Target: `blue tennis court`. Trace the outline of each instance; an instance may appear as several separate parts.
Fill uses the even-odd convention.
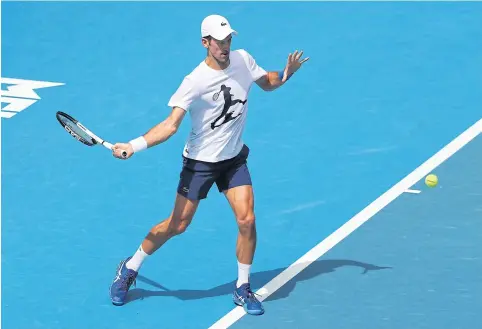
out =
[[[229,317],[232,328],[474,328],[482,322],[482,284],[479,275],[482,269],[481,126],[482,108],[482,2],[2,2],[2,143],[2,232],[2,329],[62,328],[221,328],[220,319]],[[120,260],[134,253],[150,227],[170,214],[182,164],[181,152],[190,129],[188,118],[168,142],[134,156],[129,162],[115,159],[106,148],[84,146],[67,135],[55,118],[56,111],[67,111],[110,142],[125,142],[144,133],[169,113],[167,102],[185,76],[204,58],[199,29],[202,19],[213,12],[226,16],[240,35],[234,37],[232,49],[245,48],[265,70],[281,71],[289,53],[301,48],[310,59],[285,86],[269,94],[254,86],[250,96],[250,111],[244,139],[251,150],[249,164],[255,189],[258,244],[250,281],[259,290],[431,157],[469,129],[476,138],[463,140],[463,147],[431,170],[439,176],[439,186],[428,189],[420,179],[412,186],[419,194],[403,193],[265,300],[265,315],[234,317],[231,296],[237,273],[235,250],[237,226],[226,199],[213,188],[201,205],[187,232],[169,242],[144,264],[126,305],[117,308],[110,303],[108,289]]]

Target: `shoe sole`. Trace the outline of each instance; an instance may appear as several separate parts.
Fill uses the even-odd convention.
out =
[[[243,303],[236,301],[238,300],[233,299],[233,301],[235,305],[243,307],[246,313],[250,315],[254,315],[256,316],[264,314],[264,310],[255,311],[251,311],[247,310],[247,307]]]

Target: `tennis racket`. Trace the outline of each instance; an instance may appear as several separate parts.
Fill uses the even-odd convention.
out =
[[[93,146],[98,144],[103,146],[110,150],[112,150],[113,145],[97,136],[89,130],[77,120],[71,116],[63,112],[59,111],[56,113],[56,117],[59,122],[68,133],[77,140],[84,144],[88,146]],[[122,157],[126,157],[128,152],[124,151],[122,153]]]

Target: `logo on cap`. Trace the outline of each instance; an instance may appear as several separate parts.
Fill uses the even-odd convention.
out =
[[[222,21],[221,26],[226,26],[226,24],[227,23],[223,22]]]

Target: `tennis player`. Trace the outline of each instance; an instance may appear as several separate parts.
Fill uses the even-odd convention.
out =
[[[206,198],[211,187],[215,182],[219,191],[225,195],[234,213],[239,230],[237,239],[236,252],[238,263],[238,278],[233,294],[233,299],[236,304],[243,307],[247,313],[254,315],[264,314],[264,308],[250,288],[249,277],[256,246],[256,231],[252,183],[247,164],[249,149],[243,142],[242,137],[248,110],[248,95],[253,82],[266,91],[272,91],[284,84],[309,58],[301,59],[303,51],[289,54],[284,70],[280,72],[268,72],[261,68],[246,50],[231,50],[232,36],[237,34],[226,18],[218,15],[210,15],[203,20],[201,26],[202,45],[207,49],[207,56],[182,82],[169,101],[168,106],[172,108],[170,115],[143,135],[127,143],[116,143],[113,148],[113,155],[122,160],[121,151],[127,151],[127,158],[140,151],[166,141],[177,131],[186,113],[190,112],[192,129],[183,152],[183,164],[173,210],[167,219],[152,227],[134,255],[120,262],[110,290],[110,297],[114,305],[123,305],[130,287],[135,280],[144,261],[171,238],[184,232],[192,220],[200,201]]]

